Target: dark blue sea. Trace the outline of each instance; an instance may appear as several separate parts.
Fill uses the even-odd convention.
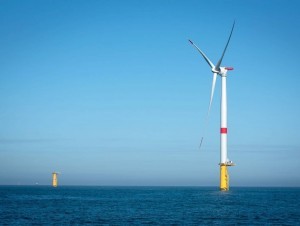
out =
[[[215,187],[89,187],[63,186],[55,188],[44,186],[0,186],[0,225],[300,225],[300,188],[233,188],[228,192],[221,192]]]

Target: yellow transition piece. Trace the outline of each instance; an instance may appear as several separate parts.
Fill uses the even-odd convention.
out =
[[[223,191],[228,191],[229,189],[229,176],[227,168],[227,165],[225,164],[220,164],[220,190]]]
[[[58,185],[57,177],[57,173],[55,172],[53,173],[52,174],[52,185],[53,187],[57,187]]]

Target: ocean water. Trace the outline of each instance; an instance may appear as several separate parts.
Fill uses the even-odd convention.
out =
[[[300,188],[232,188],[227,192],[221,192],[215,187],[89,187],[63,186],[55,188],[48,186],[0,186],[0,225],[300,225]]]

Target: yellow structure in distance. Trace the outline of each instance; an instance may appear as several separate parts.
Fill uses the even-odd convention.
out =
[[[58,173],[57,172],[53,172],[52,175],[52,185],[53,187],[57,187],[58,185]]]

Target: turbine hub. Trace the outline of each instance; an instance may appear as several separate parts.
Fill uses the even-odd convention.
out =
[[[210,70],[214,73],[220,74],[221,70],[219,67],[219,70],[215,70],[217,69],[213,68]]]

